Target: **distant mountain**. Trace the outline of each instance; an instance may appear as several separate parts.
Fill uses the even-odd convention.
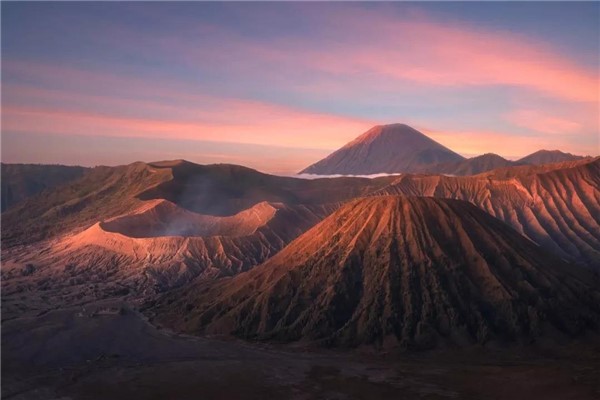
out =
[[[600,174],[600,157],[596,158],[537,166],[520,166],[500,169],[469,177],[452,177],[436,175],[402,175],[392,184],[373,194],[378,195],[397,194],[415,196],[431,196],[466,200],[506,223],[544,248],[561,257],[598,269],[600,265],[600,204],[599,200]]]
[[[518,160],[517,159],[517,163],[522,164],[536,164],[534,165],[542,164],[559,162],[568,161],[574,161],[583,159],[584,157],[575,155],[568,153],[562,152],[558,150],[540,150],[533,153]]]
[[[50,297],[61,298],[65,293],[59,294],[65,279],[99,280],[98,295],[122,291],[124,286],[133,294],[152,294],[195,280],[211,279],[239,273],[260,264],[339,207],[344,201],[373,192],[390,184],[396,177],[319,179],[311,180],[274,176],[236,165],[199,165],[184,161],[150,163],[139,162],[123,166],[94,168],[78,180],[32,197],[2,214],[2,278],[11,282],[2,289],[18,290],[19,278],[24,270],[36,269],[32,279],[55,290]]]
[[[456,162],[439,164],[426,169],[426,173],[433,173],[453,175],[459,176],[474,175],[478,174],[499,168],[509,167],[516,164],[498,155],[490,153]]]
[[[171,171],[172,178],[154,187],[150,187],[138,196],[141,200],[164,198],[192,211],[206,214],[224,216],[231,215],[248,208],[262,201],[277,202],[288,204],[318,204],[344,201],[354,197],[367,194],[371,190],[383,187],[394,179],[390,177],[382,177],[375,179],[348,177],[337,179],[320,179],[310,180],[270,175],[243,166],[228,164],[201,165],[181,160],[178,164],[164,166],[164,163],[151,163],[147,166],[152,169]]]
[[[191,287],[168,295],[160,301],[154,310],[160,323],[190,333],[231,334],[247,339],[285,341],[312,341],[327,345],[350,346],[377,344],[415,348],[427,348],[447,344],[467,345],[477,343],[518,341],[524,343],[541,338],[568,338],[589,329],[596,330],[600,322],[600,292],[590,273],[549,254],[505,224],[466,202],[446,199],[381,196],[351,201],[261,265],[233,278]]]
[[[596,160],[591,157],[586,157],[581,159],[572,161],[565,161],[553,163],[539,164],[521,164],[515,161],[512,166],[498,168],[478,174],[481,176],[497,179],[506,179],[512,177],[517,177],[522,178],[529,175],[535,175],[557,170],[573,168],[594,162]]]
[[[508,167],[469,177],[452,177],[436,175],[408,174],[371,179],[348,177],[309,180],[274,176],[236,165],[199,165],[183,161],[152,163],[134,163],[126,166],[93,168],[79,179],[45,191],[24,200],[2,214],[2,274],[4,289],[18,293],[22,288],[21,278],[26,274],[32,287],[44,287],[49,299],[70,299],[77,302],[77,285],[65,287],[64,282],[101,282],[91,295],[100,297],[128,290],[132,296],[146,296],[188,283],[233,275],[252,269],[276,254],[293,240],[336,210],[345,202],[357,197],[395,195],[430,196],[466,200],[507,224],[533,241],[555,259],[573,261],[594,269],[600,265],[600,203],[596,200],[600,181],[600,158],[534,166]],[[421,247],[420,235],[412,237]],[[408,205],[418,215],[421,209]],[[333,232],[332,240],[341,237]]]
[[[80,178],[89,168],[74,166],[31,164],[9,164],[1,163],[1,210],[2,212],[29,197],[41,192],[46,189],[52,188],[74,180]]]
[[[418,172],[436,164],[463,161],[463,157],[431,139],[422,133],[404,124],[393,124],[376,126],[320,161],[304,169],[301,173],[324,175],[335,174],[358,175],[384,173],[397,173]]]
[[[200,165],[181,160],[177,161],[150,163],[137,162],[129,165],[113,167],[97,167],[92,169],[80,179],[45,192],[44,196],[32,196],[2,214],[2,248],[30,243],[71,231],[80,231],[100,221],[131,213],[143,206],[147,201],[164,199],[186,210],[211,216],[231,216],[265,201],[293,205],[315,205],[345,201],[357,196],[362,196],[384,187],[393,181],[393,177],[383,177],[375,179],[357,178],[320,179],[310,180],[268,175],[246,167],[226,164]]]

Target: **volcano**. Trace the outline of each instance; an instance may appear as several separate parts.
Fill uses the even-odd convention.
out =
[[[535,165],[568,161],[575,161],[583,159],[584,157],[568,153],[562,152],[558,150],[540,150],[522,158],[517,161],[517,163],[522,164],[531,164]]]
[[[245,167],[232,165],[199,165],[180,160],[149,163],[137,162],[126,166],[93,168],[80,179],[29,198],[2,214],[2,269],[5,291],[20,290],[21,271],[35,269],[35,275],[26,277],[58,292],[53,293],[53,299],[78,300],[81,290],[74,285],[67,287],[61,284],[68,280],[78,283],[94,280],[99,282],[92,295],[101,297],[127,287],[130,293],[143,296],[186,284],[193,279],[211,279],[239,273],[260,264],[339,207],[343,201],[381,189],[393,181],[392,176],[375,179],[349,178],[308,180],[268,175]]]
[[[66,234],[79,232],[100,221],[128,215],[157,205],[156,201],[164,200],[168,201],[152,211],[158,219],[195,220],[194,214],[185,214],[185,210],[209,216],[233,216],[262,202],[279,203],[290,205],[318,205],[341,202],[381,189],[393,181],[393,177],[381,177],[377,179],[356,178],[322,179],[308,180],[268,175],[246,167],[226,164],[200,165],[181,160],[147,163],[139,162],[117,167],[95,167],[78,180],[49,190],[43,194],[27,198],[2,214],[2,249],[36,242]],[[156,232],[136,232],[132,236],[160,236],[164,234],[158,225],[152,227],[142,224],[146,228]],[[199,236],[198,232],[191,229],[191,236]],[[142,216],[136,217],[140,222],[146,218]],[[181,209],[174,212],[173,204]],[[180,234],[188,235],[185,228]],[[199,225],[206,226],[206,220]]]
[[[352,175],[364,175],[382,173],[397,173],[420,172],[436,164],[462,161],[464,158],[418,131],[405,124],[393,124],[376,126],[320,161],[304,169],[301,173],[321,175],[337,174]]]
[[[461,176],[474,175],[500,168],[510,167],[516,164],[498,155],[492,153],[488,153],[483,155],[456,162],[439,164],[429,168],[427,168],[426,173],[432,173],[443,174]]]
[[[558,340],[579,334],[588,329],[596,330],[600,321],[600,293],[591,273],[552,256],[502,222],[463,200],[393,196],[381,196],[353,200],[295,240],[276,255],[251,271],[236,276],[170,293],[155,305],[156,319],[168,326],[190,333],[231,334],[247,339],[284,341],[305,341],[334,346],[356,346],[368,344],[414,348],[428,348],[444,344],[468,345],[476,343],[530,341],[545,337]]]

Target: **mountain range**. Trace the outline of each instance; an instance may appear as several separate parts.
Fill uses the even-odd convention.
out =
[[[304,169],[299,173],[319,175],[364,175],[384,173],[419,173],[461,175],[473,175],[495,169],[504,167],[530,164],[534,165],[552,163],[564,161],[575,161],[585,158],[556,150],[552,151],[541,150],[515,161],[509,161],[496,154],[490,153],[467,159],[438,143],[410,126],[403,124],[392,124],[376,126],[321,160]]]
[[[429,138],[420,132],[404,124],[377,125],[324,159],[304,169],[300,174],[327,175],[367,175],[383,173],[417,173],[468,176],[502,168],[526,165],[539,165],[580,160],[586,158],[555,150],[540,150],[515,161],[511,161],[492,153],[488,153],[470,158],[465,158]],[[42,191],[74,181],[93,170],[101,170],[107,167],[90,168],[74,166],[32,164],[2,164],[2,212],[25,199]],[[171,163],[181,163],[181,160],[153,163],[154,166],[168,168]],[[178,168],[178,181],[186,178],[184,168]],[[178,193],[177,187],[166,188],[165,195],[169,195],[171,189]],[[222,187],[228,190],[227,183],[223,182]],[[235,172],[230,170],[230,177],[235,176]],[[243,169],[240,165],[232,168]]]
[[[44,179],[44,173],[19,165],[28,174],[11,172],[10,184],[19,188],[19,179],[48,183],[41,191],[27,191],[2,213],[2,283],[4,316],[116,299],[140,305],[153,322],[187,333],[232,335],[246,339],[305,343],[349,347],[369,345],[418,349],[479,344],[525,344],[539,341],[562,342],[599,333],[600,216],[600,159],[541,152],[514,163],[490,153],[467,160],[404,125],[375,127],[324,164],[356,168],[365,163],[404,169],[402,174],[372,178],[346,177],[306,179],[268,175],[236,164],[200,165],[180,160],[58,171],[64,179]],[[403,143],[404,158],[389,164],[397,144]],[[549,156],[559,162],[528,164]]]

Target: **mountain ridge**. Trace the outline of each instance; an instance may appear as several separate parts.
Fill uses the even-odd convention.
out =
[[[180,160],[149,163],[139,162],[121,166],[93,168],[80,179],[45,192],[44,196],[31,196],[2,214],[2,248],[44,240],[71,230],[81,231],[95,223],[101,218],[106,219],[130,213],[148,201],[165,199],[189,211],[218,216],[233,215],[263,201],[302,205],[340,202],[383,187],[392,181],[391,176],[372,179],[353,177],[342,177],[334,180],[326,179],[309,180],[265,174],[247,167],[228,164],[202,165]]]
[[[26,199],[43,191],[65,184],[69,183],[80,178],[91,169],[89,168],[77,166],[38,164],[13,164],[1,163],[1,211],[3,212]]]
[[[478,156],[455,162],[449,163],[438,164],[426,169],[425,173],[436,173],[461,176],[475,175],[492,170],[505,167],[516,166],[515,162],[510,161],[494,153],[485,153],[485,154]]]
[[[516,161],[517,163],[526,164],[535,164],[533,165],[569,161],[575,161],[580,160],[586,157],[574,155],[570,153],[563,152],[559,150],[548,150],[542,149],[528,155]]]

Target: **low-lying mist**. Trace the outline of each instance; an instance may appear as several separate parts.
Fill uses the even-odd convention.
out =
[[[288,176],[296,178],[312,180],[312,179],[331,178],[349,177],[358,178],[366,178],[371,179],[388,176],[401,176],[401,173],[382,173],[363,175],[351,175],[339,174],[323,175],[303,173],[302,174],[288,175]]]

